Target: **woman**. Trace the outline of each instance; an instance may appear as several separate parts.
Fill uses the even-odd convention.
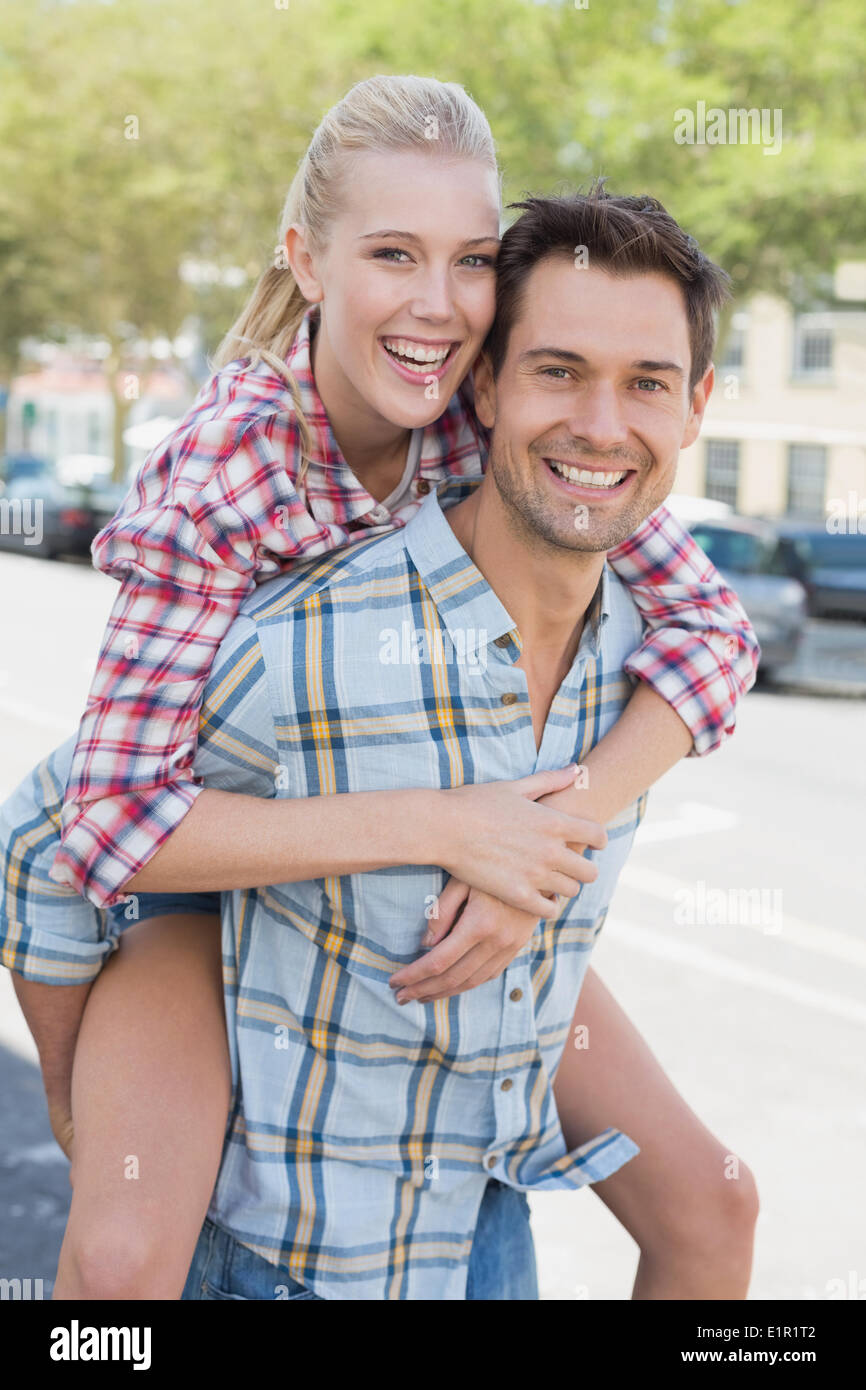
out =
[[[625,715],[588,758],[589,784],[581,798],[565,773],[443,793],[449,804],[424,797],[426,831],[402,793],[267,803],[196,786],[190,772],[201,696],[216,647],[251,586],[291,563],[407,521],[431,481],[483,468],[487,440],[474,415],[468,374],[493,319],[500,180],[488,123],[461,88],[418,78],[375,78],[359,84],[324,118],[293,182],[283,212],[277,258],[221,349],[218,369],[177,431],[146,463],[118,516],[93,544],[96,564],[122,581],[73,757],[68,744],[40,768],[7,816],[7,963],[36,982],[53,981],[38,892],[28,890],[52,860],[69,893],[51,930],[107,944],[93,909],[110,908],[114,934],[123,930],[130,892],[139,918],[91,991],[78,1038],[69,1117],[68,1061],[87,984],[51,994],[68,996],[46,1030],[44,1007],[15,979],[40,1049],[57,1133],[74,1122],[73,1199],[54,1297],[179,1297],[217,1171],[230,1091],[220,985],[217,891],[363,870],[392,863],[435,862],[454,875],[441,899],[440,938],[465,900],[485,942],[461,984],[473,986],[502,972],[559,892],[573,895],[595,872],[575,847],[602,843],[595,823],[616,815],[694,743],[712,747],[731,711],[684,724],[709,676],[726,690],[735,679],[709,639],[727,630],[748,650],[750,634],[740,609],[666,515],[667,555],[686,554],[664,570],[652,528],[609,557],[655,627],[631,666],[644,676]],[[637,1296],[743,1297],[747,1283],[753,1208],[746,1174],[732,1203],[718,1145],[681,1101],[605,992],[587,980],[579,1014],[607,1044],[562,1063],[556,1093],[567,1144],[582,1126],[617,1124],[639,1142],[643,1153],[605,1181],[617,1185],[610,1202],[642,1247]],[[696,598],[686,617],[667,613],[665,587],[687,583]],[[672,1216],[692,1204],[706,1214],[698,1238]],[[731,1243],[730,1259],[708,1264],[706,1240]],[[70,761],[59,855],[56,823]],[[436,985],[415,983],[415,998],[436,998]],[[134,1155],[140,1180],[130,1183],[123,1163]],[[617,1060],[628,1045],[633,1065],[625,1076]],[[675,680],[677,653],[694,674]],[[616,1095],[615,1114],[596,1098]]]

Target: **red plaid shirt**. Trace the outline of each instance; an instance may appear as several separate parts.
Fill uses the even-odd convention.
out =
[[[300,558],[326,553],[359,538],[405,525],[432,484],[456,474],[477,475],[486,464],[488,437],[474,413],[471,383],[465,382],[440,418],[424,430],[416,482],[394,513],[381,505],[360,485],[341,454],[312,378],[309,338],[318,310],[308,309],[288,360],[313,437],[312,461],[299,484],[300,439],[293,402],[286,384],[264,363],[253,369],[242,359],[213,374],[174,433],[150,454],[114,519],[93,540],[94,566],[121,580],[80,728],[62,814],[62,836],[51,875],[102,908],[123,899],[123,885],[154,855],[204,789],[191,779],[201,700],[216,650],[249,590]],[[607,556],[650,625],[644,642],[625,668],[648,682],[676,709],[694,735],[693,754],[707,753],[733,731],[737,700],[754,683],[759,647],[744,610],[689,535],[662,506],[630,539]]]

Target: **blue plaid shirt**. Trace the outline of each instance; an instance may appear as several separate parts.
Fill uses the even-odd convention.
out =
[[[449,1000],[397,1006],[387,980],[396,969],[417,957],[431,905],[447,877],[435,866],[413,866],[225,894],[223,918],[224,973],[234,1095],[223,1160],[208,1215],[242,1242],[326,1299],[462,1299],[478,1210],[489,1176],[525,1191],[575,1188],[606,1178],[639,1151],[630,1138],[611,1128],[571,1153],[566,1147],[551,1088],[589,958],[646,802],[643,796],[609,830],[609,847],[596,855],[600,874],[552,921],[545,922],[501,977]],[[515,666],[521,641],[510,616],[457,541],[438,499],[457,501],[476,484],[463,481],[440,485],[406,527],[267,583],[247,600],[220,649],[205,695],[195,769],[208,785],[264,796],[299,797],[388,788],[445,787],[521,776],[581,760],[619,716],[633,689],[622,665],[642,640],[639,610],[607,565],[571,671],[553,700],[539,753],[535,744],[525,674]]]
[[[552,1087],[589,959],[646,803],[645,794],[608,827],[608,848],[592,853],[600,874],[534,935],[501,977],[451,999],[398,1006],[387,982],[396,969],[418,956],[431,905],[447,880],[443,869],[421,865],[223,894],[223,961],[233,1097],[220,1171],[208,1215],[237,1239],[326,1299],[463,1299],[477,1213],[490,1176],[523,1191],[575,1189],[608,1177],[639,1151],[628,1137],[612,1127],[570,1153],[559,1122]],[[267,797],[299,798],[332,793],[487,782],[580,762],[622,713],[636,681],[622,669],[643,638],[641,615],[623,583],[606,564],[573,664],[552,703],[539,752],[536,748],[519,635],[510,616],[458,542],[441,509],[468,495],[479,479],[455,479],[431,492],[406,527],[295,567],[249,595],[219,648],[205,693],[193,772],[207,785]],[[69,896],[45,878],[44,931],[6,947],[30,954],[34,976],[56,980],[90,978],[112,943],[68,916]],[[62,934],[53,924],[52,888],[67,906]],[[68,763],[73,739],[53,756]]]

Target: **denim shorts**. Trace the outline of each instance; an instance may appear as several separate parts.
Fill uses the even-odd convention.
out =
[[[149,893],[127,894],[126,899],[106,909],[109,920],[111,933],[115,935],[139,921],[160,916],[178,913],[211,913],[219,915],[221,910],[221,894],[217,892],[205,893]],[[134,907],[129,901],[130,897],[136,899]]]
[[[529,1217],[529,1203],[524,1193],[490,1178],[481,1204],[470,1254],[466,1293],[466,1300],[532,1301],[538,1299],[535,1252]],[[235,1300],[275,1300],[277,1286],[283,1299],[325,1301],[292,1278],[283,1266],[274,1266],[207,1218],[201,1232],[181,1299],[186,1300],[228,1301]]]

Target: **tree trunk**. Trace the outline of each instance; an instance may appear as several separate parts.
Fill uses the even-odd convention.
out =
[[[116,482],[124,482],[126,473],[126,450],[123,439],[129,412],[129,402],[124,394],[121,375],[121,354],[119,344],[112,341],[110,354],[105,363],[106,370],[113,408],[113,444],[112,448],[113,462],[112,479]]]

